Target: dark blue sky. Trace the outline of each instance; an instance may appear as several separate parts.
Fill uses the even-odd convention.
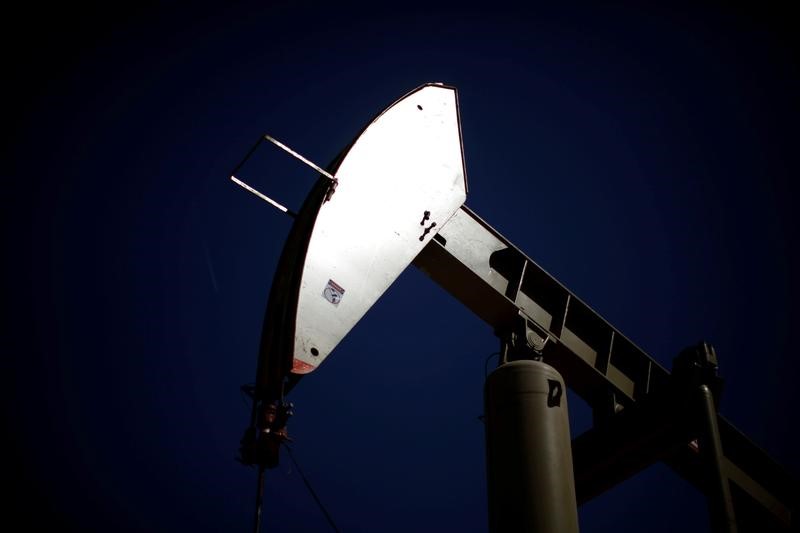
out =
[[[721,411],[737,426],[797,474],[797,349],[794,340],[800,299],[797,197],[800,72],[788,14],[717,7],[640,7],[623,3],[517,8],[496,4],[355,9],[288,2],[235,3],[223,8],[145,2],[126,7],[70,8],[10,13],[5,23],[22,30],[17,38],[4,37],[7,101],[3,220],[6,322],[3,335],[4,415],[9,510],[30,525],[61,525],[61,531],[248,531],[251,521],[256,473],[233,461],[249,413],[238,387],[253,380],[261,323],[274,268],[292,221],[227,181],[230,170],[261,134],[268,132],[324,166],[384,107],[423,82],[443,81],[459,89],[471,208],[669,369],[677,351],[704,338],[716,346],[726,384]],[[420,272],[410,268],[317,372],[302,381],[290,398],[297,406],[289,427],[299,462],[343,532],[486,531],[482,411],[484,361],[498,346],[492,331]],[[663,465],[657,465],[580,509],[581,531],[706,531],[703,496]],[[264,531],[327,531],[326,523],[288,460],[267,475]],[[298,162],[267,148],[243,179],[297,208],[316,177]],[[570,395],[574,436],[590,426],[589,410]]]

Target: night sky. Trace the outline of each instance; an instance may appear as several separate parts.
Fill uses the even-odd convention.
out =
[[[4,517],[22,519],[21,528],[93,532],[250,531],[257,473],[234,460],[250,412],[239,386],[253,381],[263,316],[273,273],[292,220],[228,181],[230,171],[262,133],[269,133],[324,167],[376,113],[423,82],[444,82],[458,87],[469,187],[467,205],[667,368],[678,351],[703,339],[715,345],[726,384],[721,410],[729,420],[795,474],[799,472],[797,329],[800,293],[798,239],[800,77],[795,19],[780,10],[754,12],[722,7],[644,7],[621,3],[516,8],[496,2],[433,7],[424,3],[365,8],[292,2],[230,3],[225,8],[140,1],[129,6],[38,8],[4,14],[3,267],[3,371]],[[414,267],[406,271],[320,368],[293,391],[292,450],[341,532],[487,531],[482,394],[485,360],[499,347],[491,329]],[[580,508],[581,531],[707,531],[704,497],[660,463]],[[286,455],[279,468],[267,472],[263,532],[326,531],[330,528]],[[316,179],[313,170],[266,146],[241,178],[296,210]],[[573,437],[591,426],[590,410],[574,395],[569,396]]]

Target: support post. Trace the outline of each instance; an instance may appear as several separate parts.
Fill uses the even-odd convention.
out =
[[[701,413],[700,451],[703,456],[707,483],[706,492],[712,533],[737,533],[737,528],[728,478],[724,471],[722,462],[723,454],[717,421],[717,411],[713,394],[707,385],[703,384],[698,388],[698,402]]]
[[[493,371],[485,381],[485,406],[489,526],[490,533],[578,533],[578,527],[565,382],[556,370],[541,361],[517,360],[502,365]]]

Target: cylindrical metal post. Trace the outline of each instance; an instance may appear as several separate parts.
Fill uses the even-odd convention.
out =
[[[702,415],[702,424],[700,444],[700,449],[705,458],[707,473],[707,485],[706,492],[712,532],[717,533],[736,533],[737,528],[728,479],[723,467],[723,452],[717,422],[717,411],[713,395],[708,386],[704,384],[699,387],[698,393],[700,408]]]
[[[540,361],[519,360],[502,365],[488,376],[485,386],[485,408],[489,521],[490,533],[576,533],[578,526],[566,393],[563,379],[555,369]]]

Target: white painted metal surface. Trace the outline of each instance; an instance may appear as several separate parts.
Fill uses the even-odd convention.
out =
[[[370,124],[352,146],[336,171],[337,187],[331,199],[321,206],[309,243],[298,302],[292,372],[299,374],[311,372],[321,363],[464,202],[466,197],[466,184],[456,92],[454,88],[440,85],[427,85],[416,90],[395,103]]]

